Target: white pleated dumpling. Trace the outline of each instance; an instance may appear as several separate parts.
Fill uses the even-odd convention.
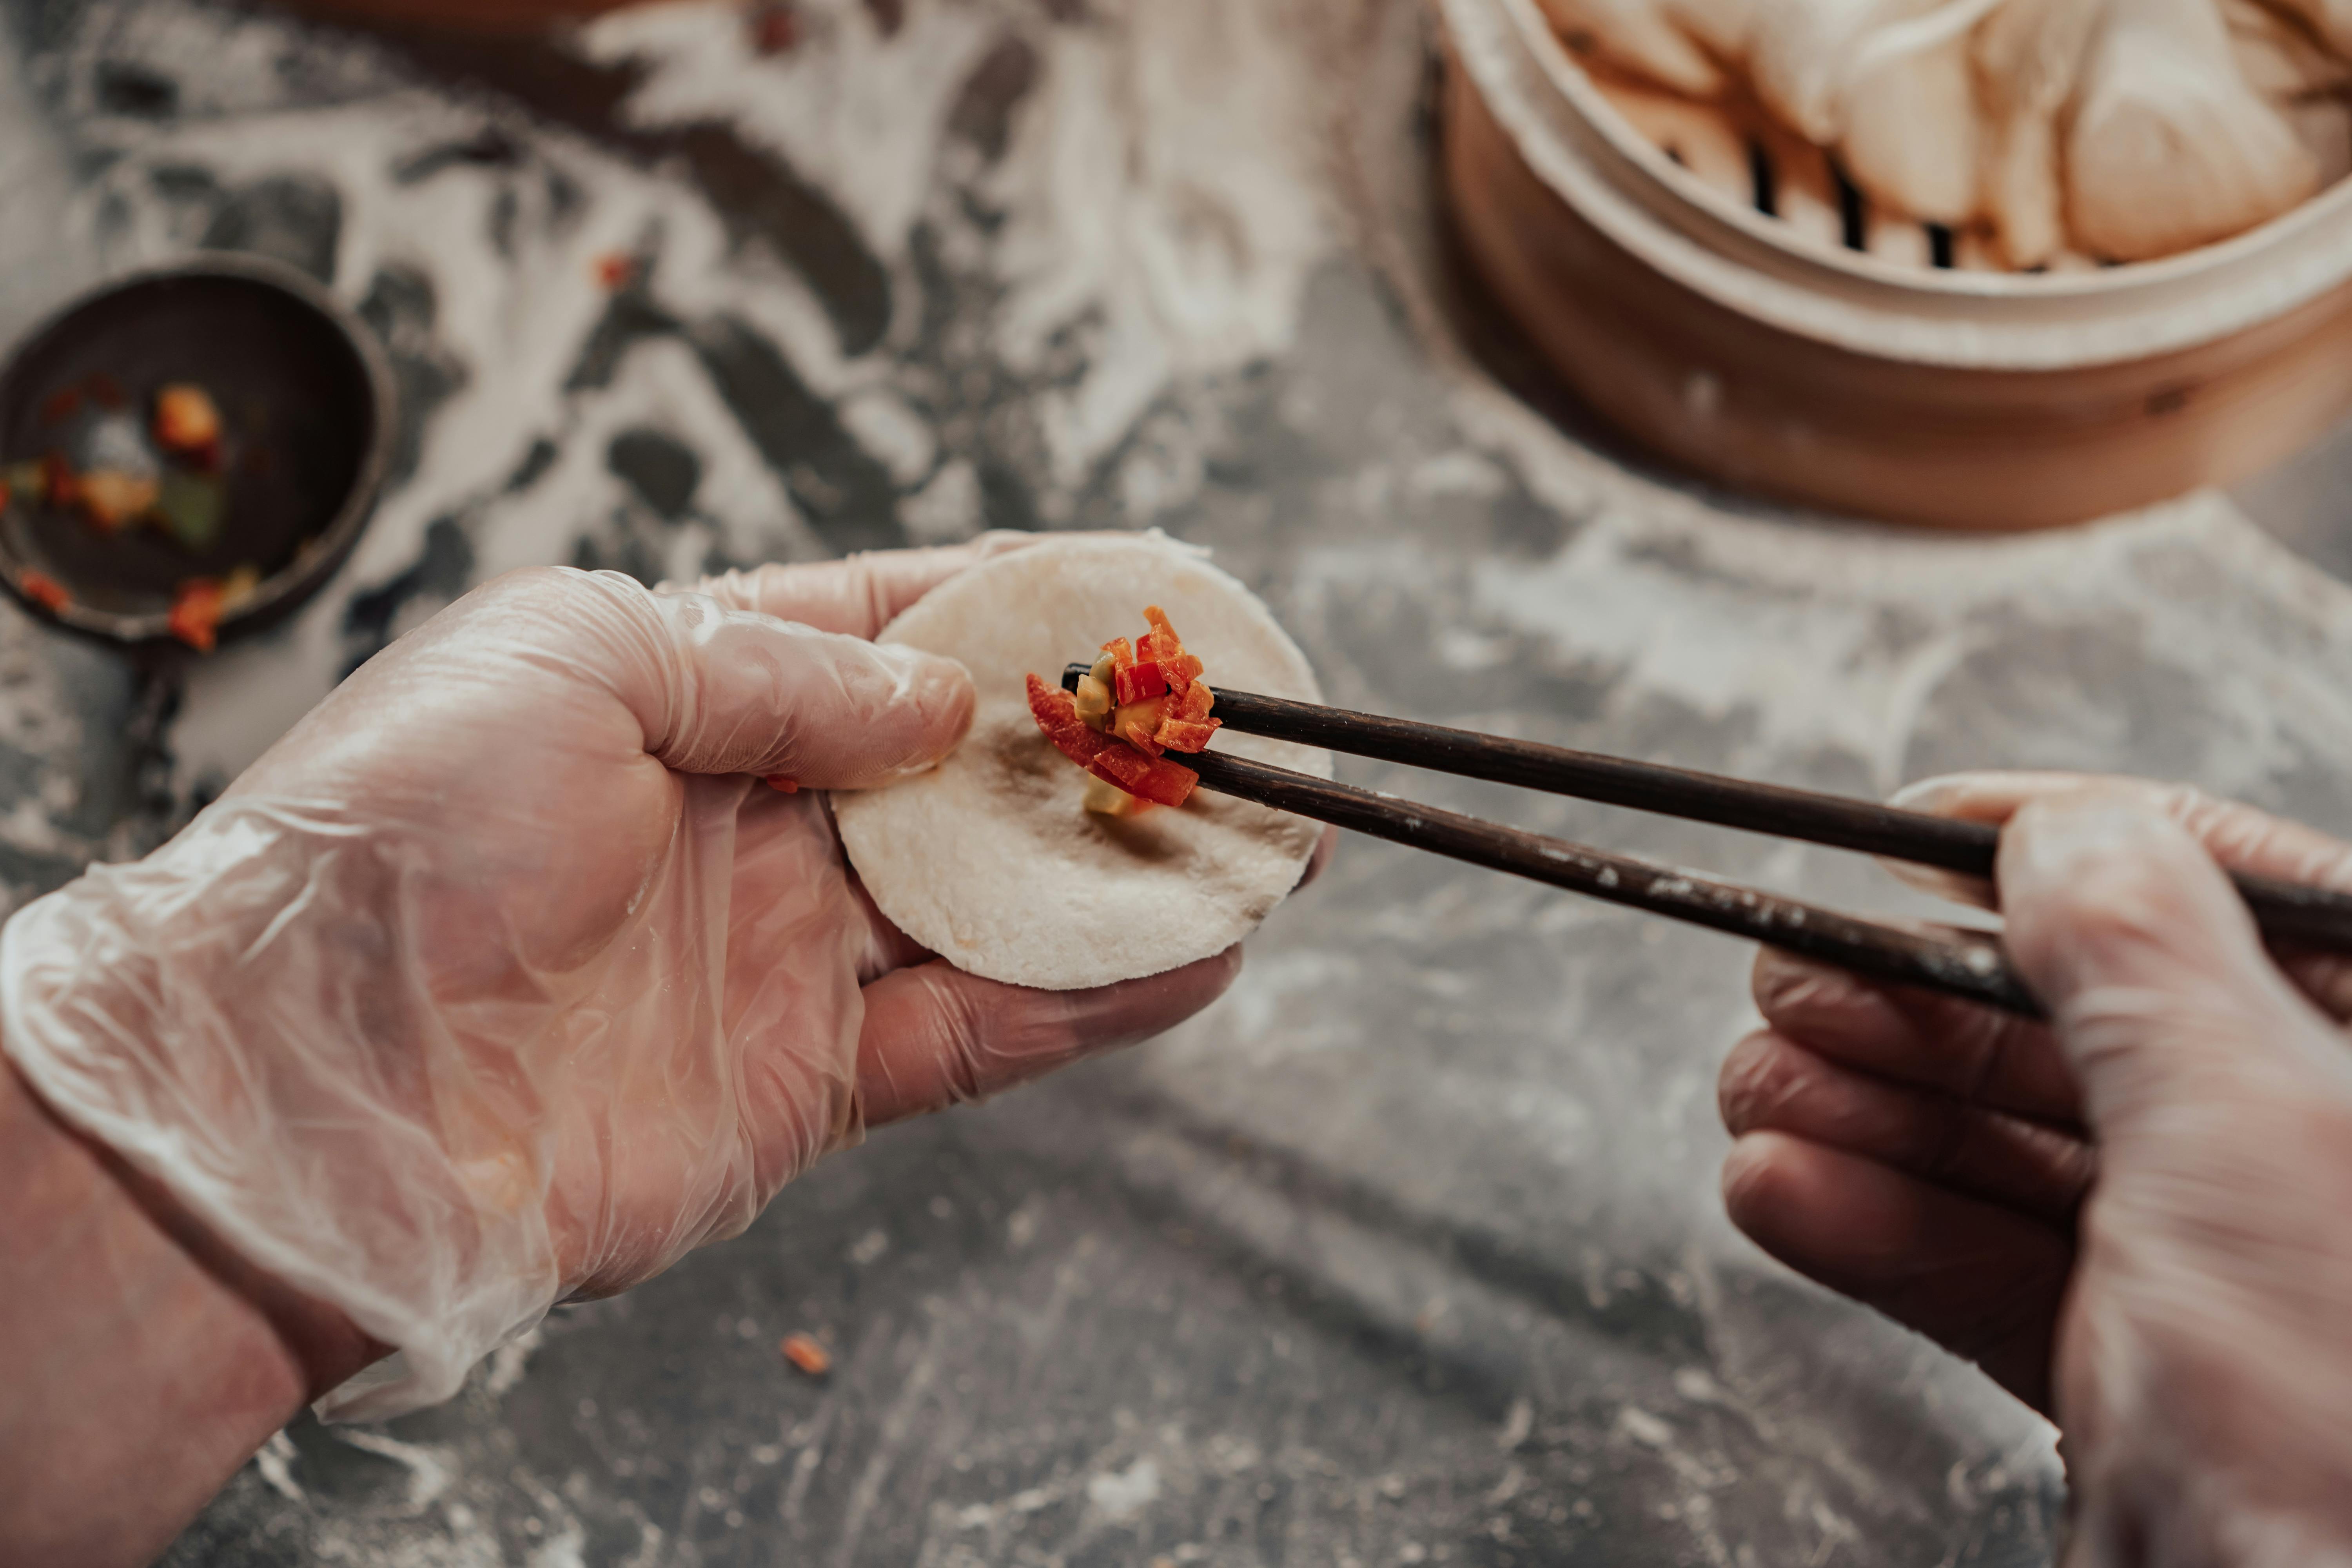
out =
[[[2277,8],[2299,18],[2340,57],[2352,58],[2352,0],[2274,0]]]
[[[1979,208],[1982,152],[1980,121],[1966,31],[1955,31],[1941,41],[1862,63],[1846,87],[1839,150],[1842,163],[1857,185],[1880,203],[1916,218],[1956,226],[1967,223]]]
[[[1725,67],[1736,63],[1745,47],[1751,0],[1538,0],[1557,31],[1616,66],[1667,88],[1701,99],[1717,97],[1727,85]]]
[[[1560,25],[1615,64],[1671,91],[1725,100],[1728,135],[1752,134],[1737,104],[1748,96],[1780,124],[1828,153],[1871,200],[1874,222],[1942,223],[2010,268],[2147,259],[2207,244],[2261,224],[2352,169],[2352,0],[1541,0]]]
[[[2321,183],[2326,185],[2352,174],[2352,63],[2332,50],[2307,19],[2255,0],[2220,0],[2237,66],[2250,86],[2276,107],[2319,164]]]
[[[1758,0],[1748,61],[1758,97],[1772,113],[1815,144],[1834,149],[1853,180],[1877,202],[1913,217],[1958,225],[1972,216],[1978,206],[1981,135],[1973,70],[1968,53],[1969,31],[2001,0]]]
[[[2064,184],[2059,144],[2059,120],[2073,98],[2084,56],[2108,5],[2132,0],[2007,0],[1974,31],[1970,52],[1983,101],[1985,137],[1980,210],[1990,222],[2004,263],[2021,270],[2044,266],[2067,247],[2064,227]]]
[[[2107,9],[2086,54],[2064,144],[2068,226],[2079,247],[2110,259],[2127,262],[2171,255],[2242,232],[2294,206],[2319,188],[2319,164],[2279,111],[2244,80],[2231,50],[2229,33],[2214,0],[2118,0]]]

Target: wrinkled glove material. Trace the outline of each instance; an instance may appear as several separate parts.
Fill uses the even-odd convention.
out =
[[[851,730],[913,687],[906,654],[605,574],[540,572],[486,589],[363,668],[163,850],[136,864],[100,867],[17,912],[0,934],[0,1042],[54,1111],[157,1180],[226,1244],[296,1288],[331,1303],[398,1353],[322,1399],[322,1415],[377,1420],[448,1397],[475,1362],[570,1294],[608,1293],[652,1275],[696,1246],[741,1231],[784,1181],[855,1133],[862,919],[820,796],[757,791],[740,772],[792,764],[794,732]],[[927,759],[895,756],[866,768],[876,777]]]

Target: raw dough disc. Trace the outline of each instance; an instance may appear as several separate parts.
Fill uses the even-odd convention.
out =
[[[1026,703],[1024,678],[1032,670],[1048,681],[1113,637],[1139,636],[1146,604],[1162,605],[1213,686],[1318,701],[1320,692],[1304,656],[1244,585],[1179,545],[1157,536],[1044,541],[953,577],[893,622],[880,637],[958,658],[971,672],[978,693],[970,735],[939,768],[877,790],[835,794],[832,804],[848,857],[880,910],[917,942],[972,973],[1013,984],[1065,991],[1158,973],[1218,952],[1250,932],[1297,883],[1319,837],[1318,824],[1201,790],[1181,807],[1111,819],[1082,810],[1087,776],[1056,752],[1037,729]],[[1327,752],[1223,731],[1214,749],[1329,777]]]

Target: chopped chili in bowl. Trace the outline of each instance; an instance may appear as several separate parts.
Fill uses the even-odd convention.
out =
[[[227,520],[229,484],[225,460],[229,444],[221,406],[208,388],[192,382],[165,383],[148,397],[146,420],[121,413],[134,401],[113,378],[99,373],[52,395],[42,408],[47,423],[77,422],[57,435],[58,446],[40,457],[0,467],[0,511],[16,503],[44,507],[77,520],[102,538],[126,537],[132,530],[151,529],[191,555],[201,557],[216,549]],[[192,576],[179,581],[167,616],[168,634],[201,652],[214,649],[221,623],[258,590],[260,571],[248,563],[221,577]],[[47,573],[27,570],[17,574],[17,587],[26,599],[53,612],[74,601],[67,587]],[[248,442],[236,455],[248,466],[264,454]],[[96,417],[79,417],[91,409],[108,411]]]
[[[162,388],[156,395],[152,430],[155,442],[166,451],[185,458],[205,469],[217,468],[223,424],[217,405],[204,387],[190,384],[172,384]]]
[[[167,626],[172,636],[199,652],[210,653],[215,646],[220,621],[253,595],[259,584],[258,569],[249,564],[239,566],[225,579],[190,578],[182,583],[169,614]]]
[[[27,600],[54,614],[71,603],[71,594],[54,578],[39,571],[26,570],[20,574],[17,582],[18,590]]]

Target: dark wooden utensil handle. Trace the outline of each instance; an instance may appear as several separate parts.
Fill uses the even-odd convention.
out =
[[[1994,935],[1964,933],[1944,940],[1874,922],[1687,871],[1527,832],[1255,762],[1213,752],[1170,757],[1197,770],[1202,787],[1349,829],[1793,951],[1875,978],[1934,990],[2033,1018],[2044,1015]]]
[[[1856,851],[1987,879],[1992,876],[1999,838],[1997,827],[1851,798],[1251,693],[1220,689],[1213,713],[1234,731],[1370,758]],[[2274,942],[2352,952],[2352,894],[2234,871],[2232,880],[2265,937]]]

